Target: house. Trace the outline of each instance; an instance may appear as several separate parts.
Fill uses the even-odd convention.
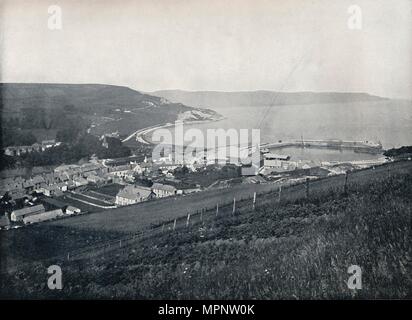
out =
[[[30,192],[34,190],[35,188],[35,187],[34,183],[30,180],[25,180],[23,183],[23,187],[26,192]]]
[[[298,165],[299,164],[295,161],[288,161],[290,160],[290,156],[286,155],[282,155],[271,153],[267,153],[263,155],[264,157],[264,167],[269,170],[267,171],[276,172],[284,172],[291,171],[297,169]]]
[[[81,177],[78,177],[73,179],[73,182],[76,187],[84,186],[88,184],[88,181],[85,179]]]
[[[119,191],[116,197],[115,203],[120,206],[129,205],[137,203],[151,199],[155,197],[154,193],[153,192],[150,188],[138,186],[130,185],[127,186]]]
[[[11,220],[14,222],[21,221],[26,217],[33,215],[39,214],[45,212],[45,210],[44,206],[40,204],[41,205],[38,205],[30,207],[26,207],[22,209],[12,211],[11,216]]]
[[[29,224],[34,223],[51,220],[62,216],[64,215],[62,210],[61,209],[57,209],[55,210],[49,211],[24,217],[23,220],[24,224]]]
[[[96,175],[90,174],[89,176],[88,174],[86,181],[87,179],[88,183],[92,183],[97,185],[98,184],[103,184],[107,181],[105,179]]]
[[[38,175],[34,176],[31,180],[34,185],[34,189],[38,189],[45,185],[45,181],[43,177],[41,175]]]
[[[143,169],[141,165],[137,164],[135,164],[133,168],[133,172],[138,173],[136,174],[141,174],[143,173]]]
[[[52,140],[43,140],[41,143],[43,150],[45,150],[45,149],[60,145],[61,144],[54,139],[50,139]]]
[[[63,193],[63,192],[57,183],[53,185],[45,186],[39,189],[40,192],[49,197],[62,195]],[[67,187],[66,185],[66,189],[67,191]]]
[[[170,196],[177,194],[177,189],[173,186],[165,184],[158,183],[154,183],[152,186],[152,189],[156,196],[160,198]]]
[[[113,167],[110,168],[109,171],[112,175],[119,177],[124,178],[130,175],[130,171],[133,169],[131,165],[125,164],[127,165],[121,165]]]
[[[78,208],[73,206],[68,206],[66,209],[65,213],[68,215],[79,214],[81,213],[81,209]]]

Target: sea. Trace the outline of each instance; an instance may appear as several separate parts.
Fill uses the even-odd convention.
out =
[[[385,150],[386,149],[408,145],[412,145],[412,101],[386,100],[386,101],[293,105],[273,106],[228,106],[221,108],[209,107],[223,116],[223,120],[213,122],[184,125],[184,131],[195,128],[201,130],[206,138],[207,129],[248,129],[251,133],[251,129],[260,129],[260,143],[280,141],[330,139],[380,142]],[[365,160],[376,159],[383,154],[356,153],[351,150],[341,150],[293,147],[277,149],[276,153],[288,154],[295,160],[338,161]],[[170,128],[174,135],[174,127]],[[145,137],[150,139],[150,135]]]

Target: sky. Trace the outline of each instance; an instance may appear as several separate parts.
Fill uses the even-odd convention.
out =
[[[145,92],[167,89],[233,91],[263,90],[286,91],[314,91],[365,92],[387,97],[412,99],[412,0],[230,0],[99,0],[0,0],[0,82],[95,83],[123,85]],[[52,4],[61,7],[62,29],[49,29],[48,24],[53,14],[47,11]],[[349,28],[348,21],[359,23],[359,15],[348,9],[352,4],[361,10],[361,29]]]

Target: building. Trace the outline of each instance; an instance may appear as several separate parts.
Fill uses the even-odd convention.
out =
[[[73,182],[76,188],[77,187],[84,186],[88,184],[88,181],[85,179],[81,177],[77,177],[79,178],[75,178],[74,177]]]
[[[26,207],[22,209],[12,211],[11,216],[11,220],[14,222],[21,221],[26,217],[33,215],[39,214],[45,212],[45,210],[44,206],[40,204],[41,205],[38,205],[30,207]]]
[[[28,224],[46,221],[54,219],[60,217],[64,215],[62,210],[61,209],[57,209],[55,210],[49,211],[24,217],[23,220],[24,224]]]
[[[150,188],[139,186],[129,185],[124,188],[118,192],[116,196],[116,200],[115,201],[116,205],[122,206],[129,205],[137,203],[144,201],[149,200],[155,197],[154,193],[153,192]]]
[[[290,160],[290,156],[286,155],[282,155],[271,153],[267,153],[262,156],[264,156],[264,160],[263,164],[266,169],[270,169],[273,172],[284,172],[294,170],[297,168],[297,163],[293,161],[288,161]]]
[[[66,209],[65,213],[68,215],[79,214],[81,213],[81,209],[78,208],[73,206],[68,206]]]
[[[173,186],[165,184],[158,183],[154,183],[152,186],[152,189],[156,196],[160,198],[170,196],[177,194],[177,189]]]
[[[62,195],[63,193],[62,189],[60,188],[58,184],[54,184],[54,185],[45,186],[39,189],[40,192],[49,197],[58,196]],[[67,190],[67,186],[65,184],[65,191]]]

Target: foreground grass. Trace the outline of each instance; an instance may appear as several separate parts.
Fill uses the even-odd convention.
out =
[[[238,216],[223,218],[176,232],[168,232],[161,236],[147,240],[137,247],[123,249],[112,255],[85,261],[67,262],[61,265],[63,272],[63,291],[52,291],[47,288],[47,265],[39,263],[2,278],[0,293],[3,298],[110,298],[233,299],[256,299],[392,298],[412,298],[412,288],[410,239],[412,208],[412,172],[406,174],[378,177],[375,181],[359,186],[351,186],[349,194],[325,191],[306,200],[299,200],[280,205],[275,202]],[[359,265],[362,269],[362,290],[349,290],[347,286],[348,275],[347,270],[350,265]]]

